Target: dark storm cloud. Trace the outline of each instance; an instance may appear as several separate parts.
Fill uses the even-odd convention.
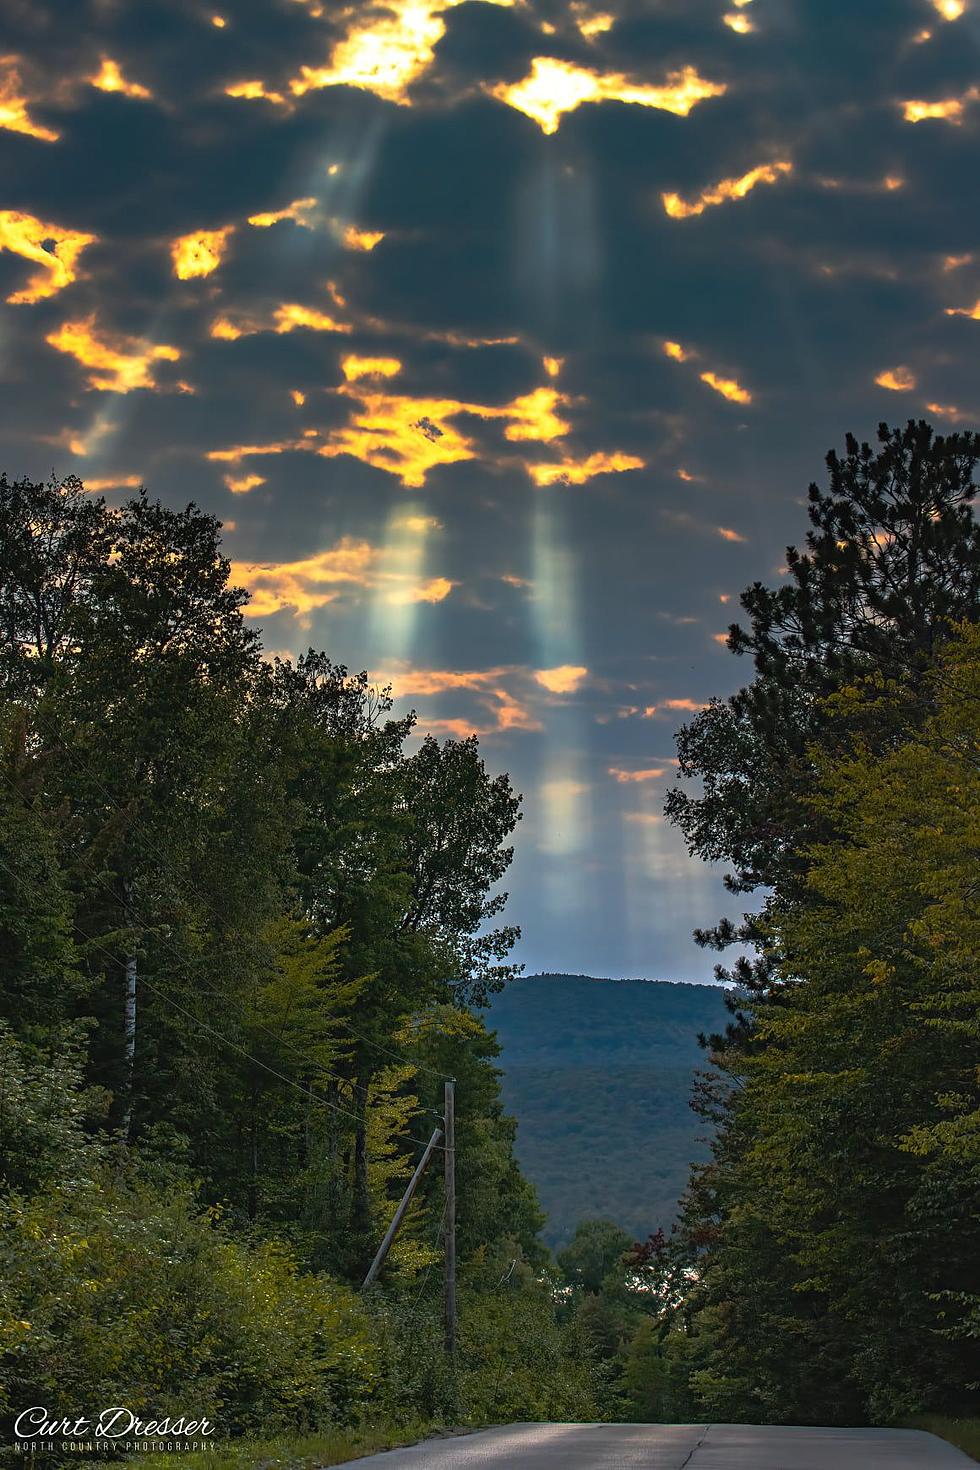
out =
[[[58,140],[4,130],[0,208],[97,238],[78,255],[73,282],[33,304],[7,306],[2,348],[5,461],[12,473],[82,472],[97,483],[139,477],[172,504],[193,498],[231,523],[227,549],[266,607],[260,620],[269,647],[282,650],[322,641],[337,658],[395,678],[400,700],[443,734],[480,728],[491,760],[512,770],[529,803],[513,890],[531,964],[674,976],[707,969],[685,936],[724,903],[717,878],[694,868],[655,817],[671,774],[672,732],[704,700],[749,676],[718,643],[749,580],[778,580],[785,543],[803,535],[805,486],[844,431],[929,412],[942,427],[980,410],[975,320],[945,314],[980,298],[976,246],[976,13],[947,24],[927,0],[753,0],[738,11],[755,29],[742,36],[723,23],[721,0],[450,5],[421,36],[415,74],[386,89],[321,84],[351,33],[398,18],[382,6],[347,11],[315,0],[9,1],[0,54],[15,57],[29,126]],[[537,58],[554,58],[583,75],[658,87],[686,67],[723,91],[684,115],[614,100],[567,109],[552,132],[490,91],[524,82]],[[214,271],[180,280],[173,271],[174,240],[224,230]],[[0,252],[0,292],[15,295],[44,263]],[[904,102],[962,100],[959,118],[906,121]],[[91,85],[107,57],[116,67],[131,96]],[[774,163],[787,166],[730,199],[736,181]],[[313,201],[268,229],[247,220]],[[582,28],[600,10],[615,15],[611,29]],[[643,467],[613,473],[615,455]]]

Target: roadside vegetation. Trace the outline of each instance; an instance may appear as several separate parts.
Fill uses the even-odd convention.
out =
[[[207,1415],[222,1439],[301,1434],[413,1434],[418,1425],[601,1415],[595,1359],[573,1324],[558,1321],[537,1200],[513,1157],[514,1124],[500,1105],[495,1041],[471,1010],[510,979],[515,930],[498,919],[521,801],[505,776],[488,773],[475,740],[412,740],[413,717],[393,719],[388,695],[314,650],[296,661],[265,657],[220,549],[219,524],[193,507],[173,511],[141,495],[115,511],[73,479],[46,485],[0,480],[0,1419],[33,1405],[76,1416],[116,1403],[143,1417]],[[425,1178],[377,1288],[359,1291],[367,1268],[441,1110],[447,1077],[457,1078],[459,1354],[446,1358],[441,1313],[444,1201],[440,1152]]]
[[[733,896],[762,890],[766,899],[738,925],[725,921],[699,937],[709,947],[747,946],[729,971],[731,1024],[711,1039],[693,1104],[714,1133],[711,1158],[694,1169],[676,1230],[620,1255],[607,1276],[581,1285],[629,1411],[650,1420],[714,1419],[769,1423],[886,1424],[915,1420],[970,1441],[980,1379],[980,899],[975,870],[980,824],[980,535],[971,509],[980,437],[937,438],[924,423],[903,430],[881,429],[877,448],[848,441],[844,456],[829,456],[829,490],[810,487],[810,529],[804,551],[787,550],[785,578],[775,590],[756,584],[741,597],[748,627],[732,626],[729,647],[753,658],[754,680],[729,700],[715,700],[679,734],[682,785],[668,800],[668,812],[697,854],[730,863]]]

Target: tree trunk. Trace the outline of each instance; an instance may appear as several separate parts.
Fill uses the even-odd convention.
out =
[[[124,966],[125,976],[124,1009],[124,1036],[123,1047],[125,1103],[121,1126],[124,1138],[128,1141],[131,1133],[135,1076],[135,1053],[137,1022],[137,960],[135,954],[125,956]]]

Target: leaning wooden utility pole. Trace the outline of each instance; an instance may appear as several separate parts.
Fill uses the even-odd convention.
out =
[[[441,1128],[436,1128],[419,1162],[373,1261],[362,1286],[362,1290],[369,1288],[376,1280],[413,1196],[435,1149],[443,1135]]]
[[[454,1356],[456,1349],[456,1210],[455,1163],[455,1081],[445,1081],[445,1143],[444,1147],[446,1220],[445,1225],[445,1341],[447,1353]]]

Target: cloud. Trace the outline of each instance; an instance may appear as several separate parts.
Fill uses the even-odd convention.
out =
[[[723,95],[727,86],[704,80],[691,65],[670,73],[660,86],[634,82],[621,73],[604,73],[553,57],[534,57],[530,73],[519,83],[496,83],[486,87],[490,95],[525,114],[537,123],[545,134],[554,134],[558,129],[562,116],[583,104],[611,100],[667,111],[685,117],[702,100]]]
[[[718,534],[722,539],[731,543],[746,543],[748,538],[734,530],[730,528],[720,526],[716,528]]]
[[[352,353],[341,359],[341,369],[347,382],[351,382],[366,378],[385,378],[394,376],[402,371],[402,363],[399,359],[383,357],[363,357]]]
[[[619,784],[643,783],[661,778],[666,774],[666,767],[655,767],[636,769],[629,769],[617,766],[610,766],[607,773]]]
[[[923,121],[936,120],[946,121],[955,126],[962,124],[966,107],[980,99],[980,86],[973,86],[960,95],[929,101],[919,99],[909,100],[900,103],[905,121],[915,124]]]
[[[508,686],[516,682],[520,686],[527,685],[532,672],[523,668],[498,667],[476,670],[438,670],[403,666],[377,672],[374,679],[382,687],[389,686],[395,699],[467,695],[474,695],[477,712],[466,716],[420,714],[420,726],[426,730],[456,735],[462,738],[471,733],[486,734],[510,731],[539,732],[543,725],[529,706],[529,699]]]
[[[30,214],[8,210],[0,212],[0,249],[17,254],[42,267],[30,276],[25,286],[7,297],[9,304],[32,304],[54,295],[72,283],[77,277],[76,263],[80,253],[98,238],[93,234],[69,229],[40,220]]]
[[[143,483],[142,477],[134,474],[85,479],[84,488],[88,493],[99,493],[126,488],[139,488]]]
[[[297,303],[284,303],[274,311],[274,330],[279,334],[287,333],[297,329],[304,329],[345,334],[351,332],[352,328],[350,324],[338,321],[330,315]]]
[[[385,237],[385,231],[370,231],[361,229],[349,224],[344,230],[342,236],[343,242],[347,248],[358,251],[371,252]]]
[[[370,587],[379,555],[378,549],[363,539],[344,536],[334,546],[312,556],[291,562],[231,562],[231,580],[249,592],[250,600],[245,610],[248,617],[265,617],[288,609],[299,619],[335,600],[345,589]]]
[[[228,242],[235,228],[230,225],[219,229],[198,231],[175,239],[171,245],[171,254],[175,276],[181,280],[207,276],[216,270],[224,257]]]
[[[555,668],[538,670],[533,673],[537,683],[550,692],[562,694],[576,692],[588,675],[589,671],[585,666],[563,665]]]
[[[945,308],[945,314],[951,316],[963,316],[975,320],[980,320],[980,299],[978,299],[972,307],[960,308]]]
[[[367,90],[389,101],[406,105],[410,87],[432,63],[436,46],[446,33],[443,13],[462,0],[390,0],[383,12],[377,17],[361,20],[356,9],[346,13],[356,16],[345,35],[333,47],[328,65],[320,67],[304,64],[289,83],[293,96],[301,97],[311,90],[337,86],[348,86]],[[490,3],[509,5],[513,0],[490,0]]]
[[[692,201],[685,201],[679,193],[663,193],[661,197],[665,211],[671,218],[681,219],[699,216],[707,208],[743,198],[760,184],[775,184],[781,176],[792,173],[792,162],[783,160],[768,164],[760,165],[737,178],[723,179],[703,191]]]
[[[617,451],[611,453],[595,452],[580,460],[567,458],[557,463],[528,465],[528,473],[537,485],[546,486],[554,484],[581,485],[586,483],[598,474],[617,473],[644,468],[646,462],[640,457]]]
[[[934,8],[944,20],[951,22],[961,18],[967,9],[966,0],[932,0]]]
[[[266,229],[287,220],[303,228],[312,228],[312,219],[319,205],[317,197],[308,197],[295,200],[280,210],[254,214],[248,217],[248,224],[253,227]]]
[[[754,24],[749,17],[738,12],[726,13],[722,16],[723,23],[738,34],[744,35],[753,32],[755,28]]]
[[[57,350],[72,356],[84,367],[92,369],[87,378],[89,386],[97,390],[125,394],[136,389],[156,390],[158,386],[154,373],[154,364],[162,361],[173,362],[179,360],[182,354],[176,347],[166,344],[150,343],[142,339],[126,337],[98,329],[94,313],[85,319],[66,322],[44,339]]]
[[[229,474],[224,476],[224,482],[232,494],[247,494],[252,490],[266,483],[265,477],[255,474],[248,474],[241,476],[234,476]]]
[[[743,404],[748,404],[752,402],[752,393],[740,385],[737,380],[720,376],[713,371],[707,370],[700,374],[701,380],[722,396],[731,401]]]
[[[891,391],[900,392],[905,392],[913,390],[917,383],[916,377],[909,368],[903,365],[899,365],[892,369],[885,369],[875,377],[875,383],[880,386]]]
[[[18,57],[10,55],[0,58],[0,128],[27,135],[46,142],[57,142],[60,136],[58,132],[37,123],[30,116],[29,107],[30,103],[23,89]]]
[[[104,92],[121,94],[132,99],[150,99],[153,95],[146,87],[126,80],[123,76],[119,65],[115,60],[103,55],[99,72],[88,79],[93,87]]]
[[[543,386],[499,406],[450,398],[417,397],[363,384],[362,377],[394,377],[399,369],[391,370],[396,359],[362,359],[352,356],[343,372],[352,380],[336,389],[336,395],[350,399],[352,404],[347,424],[329,430],[316,452],[327,458],[347,454],[399,476],[404,486],[421,487],[433,468],[479,458],[479,450],[473,437],[456,426],[454,421],[465,414],[485,421],[502,420],[504,440],[515,442],[549,442],[568,433],[570,425],[557,411],[568,399],[552,386]],[[361,371],[364,361],[376,364],[370,374]]]

